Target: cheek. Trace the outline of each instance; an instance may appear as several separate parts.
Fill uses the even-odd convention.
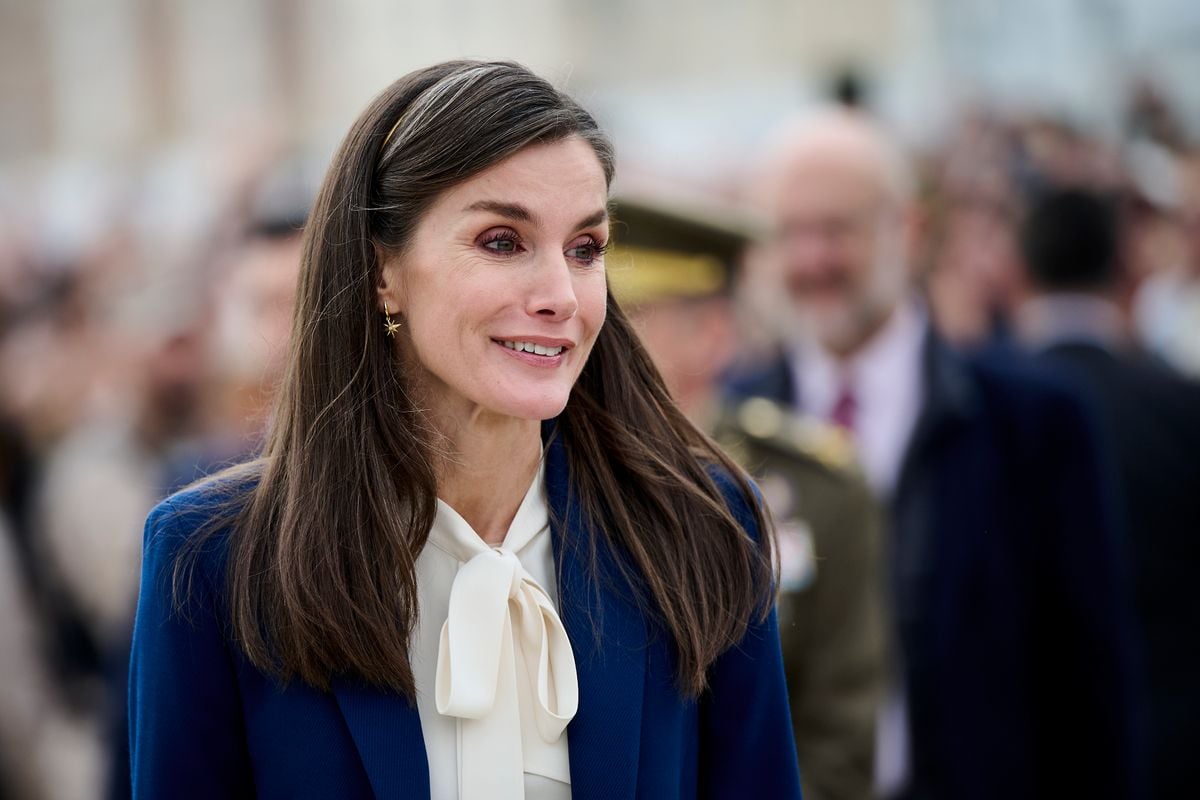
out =
[[[501,293],[495,287],[481,286],[465,280],[456,282],[448,281],[429,282],[408,295],[409,303],[406,313],[414,335],[418,337],[434,337],[448,344],[462,338],[496,312],[497,300]]]
[[[603,325],[606,318],[607,308],[607,284],[605,279],[602,275],[577,289],[577,297],[579,305],[579,313],[590,334],[594,337]]]
[[[847,283],[860,287],[872,282],[878,265],[885,255],[884,250],[885,244],[880,237],[864,236],[855,238],[847,242],[841,261]]]

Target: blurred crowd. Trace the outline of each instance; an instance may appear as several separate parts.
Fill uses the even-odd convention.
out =
[[[0,550],[4,602],[2,707],[0,711],[0,796],[81,798],[128,795],[128,770],[124,747],[124,696],[144,519],[156,501],[206,474],[254,453],[282,367],[300,255],[300,236],[311,189],[295,164],[272,153],[239,168],[205,212],[186,215],[186,225],[157,226],[169,213],[131,192],[111,199],[113,206],[88,209],[105,223],[62,231],[8,206],[0,242],[0,488],[3,499]]]
[[[890,326],[929,321],[952,359],[1023,353],[1048,386],[1070,383],[1070,394],[1033,444],[1046,448],[1010,460],[942,491],[978,495],[1006,522],[960,512],[984,534],[1006,535],[1012,525],[1050,532],[1012,573],[1034,575],[1056,558],[1060,591],[1019,596],[1037,608],[1008,607],[969,577],[938,597],[938,604],[986,608],[962,624],[994,623],[1006,614],[1056,615],[1060,598],[1078,589],[1104,597],[1100,606],[1079,609],[1064,600],[1061,623],[1120,627],[1073,652],[1114,707],[1131,700],[1128,718],[1075,709],[1080,727],[1125,726],[1092,757],[1129,758],[1131,781],[1165,798],[1200,776],[1186,751],[1200,711],[1195,645],[1196,603],[1183,583],[1200,562],[1194,531],[1200,442],[1194,438],[1200,406],[1187,403],[1200,376],[1200,132],[1187,131],[1149,85],[1130,94],[1120,136],[1100,135],[1063,119],[970,108],[934,147],[880,155],[905,242],[845,256],[889,273],[865,293],[895,291],[875,321],[837,319],[856,279],[836,264],[840,247],[854,248],[856,218],[783,215],[783,181],[805,161],[783,139],[808,140],[811,120],[785,127],[761,164],[745,158],[745,204],[694,219],[705,198],[642,218],[618,197],[613,275],[681,405],[756,472],[781,532],[781,613],[807,797],[962,796],[937,756],[954,751],[939,715],[905,636],[927,636],[937,613],[892,588],[908,569],[951,569],[951,559],[914,562],[913,515],[931,529],[948,523],[904,502],[929,395],[913,371],[911,398],[885,378],[898,368],[869,345]],[[256,450],[286,348],[304,215],[314,186],[304,164],[275,150],[214,181],[204,212],[169,226],[153,192],[136,187],[110,196],[86,235],[63,235],[8,191],[0,204],[0,796],[26,798],[120,797],[129,792],[124,741],[124,691],[144,516],[165,495]],[[659,253],[705,249],[716,276],[631,289],[641,264],[655,263],[636,247]],[[1050,349],[1081,338],[1137,366],[1096,377],[1086,364],[1055,362]],[[981,462],[1023,438],[1024,409],[960,445]],[[949,702],[984,719],[1005,696],[972,705],[973,691],[942,675]],[[855,173],[831,171],[812,181],[823,198],[855,195]],[[874,127],[868,108],[838,110],[857,119],[817,136],[853,138]],[[840,369],[858,362],[884,385],[847,395]],[[1063,504],[1096,505],[1081,516],[1098,539],[1055,537],[1077,520]],[[1008,666],[1010,653],[964,654],[964,670]],[[779,248],[813,263],[812,272],[788,277]],[[1158,382],[1185,387],[1163,402],[1137,394]],[[874,391],[895,415],[873,427]],[[1070,478],[1078,493],[1058,495],[1045,484]],[[678,247],[665,232],[674,216],[685,220]],[[836,141],[816,159],[828,166],[844,153]],[[1109,533],[1116,563],[1095,565]],[[1037,736],[1082,736],[1067,724]],[[1001,395],[1020,381],[1004,378],[988,389]],[[976,639],[947,644],[961,656]],[[778,358],[793,372],[770,373]],[[814,342],[812,358],[794,357]],[[1047,692],[1042,703],[1068,702]]]

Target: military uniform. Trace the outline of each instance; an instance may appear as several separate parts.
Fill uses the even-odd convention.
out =
[[[841,430],[798,414],[765,398],[754,398],[724,409],[715,425],[714,436],[757,480],[777,528],[781,573],[778,613],[793,721],[805,797],[814,800],[862,800],[871,797],[875,722],[880,687],[883,638],[878,554],[881,513],[854,464],[852,445]]]
[[[878,562],[879,511],[855,467],[850,441],[840,431],[759,397],[734,406],[722,406],[718,400],[721,353],[737,349],[694,324],[697,319],[720,326],[732,318],[730,294],[740,254],[752,234],[750,225],[734,222],[728,214],[697,214],[623,198],[616,201],[615,246],[606,260],[610,288],[635,322],[656,321],[653,330],[641,329],[643,339],[681,407],[757,479],[777,527],[781,577],[778,611],[794,729],[805,800],[867,800],[872,794],[875,720],[881,675],[882,632]],[[702,345],[679,346],[693,335]]]

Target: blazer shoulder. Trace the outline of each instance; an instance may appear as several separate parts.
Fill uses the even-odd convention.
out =
[[[195,565],[210,589],[223,583],[223,569],[234,522],[250,496],[257,482],[248,471],[239,471],[214,477],[175,493],[158,503],[148,515],[145,526],[143,544],[143,576],[159,576],[172,573],[179,559],[190,553],[195,559]]]
[[[1006,352],[992,352],[969,360],[969,367],[977,384],[992,407],[1002,406],[1022,415],[1031,415],[1071,413],[1078,414],[1088,405],[1078,386],[1047,363],[1031,356]]]

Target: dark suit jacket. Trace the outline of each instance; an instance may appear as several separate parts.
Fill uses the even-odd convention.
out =
[[[890,603],[906,680],[912,752],[913,797],[982,800],[993,798],[1125,798],[1133,795],[1138,778],[1140,747],[1135,725],[1137,682],[1126,609],[1115,557],[1117,535],[1095,442],[1079,400],[1070,392],[1011,363],[962,360],[930,334],[925,351],[924,406],[891,505],[891,530],[884,547],[892,591]],[[794,404],[792,374],[783,358],[730,383],[733,394],[759,395]]]
[[[1115,456],[1124,510],[1149,695],[1151,797],[1157,798],[1191,798],[1200,790],[1200,763],[1192,751],[1200,736],[1200,592],[1195,591],[1196,569],[1200,562],[1200,385],[1189,382],[1148,357],[1133,352],[1112,350],[1088,341],[1063,341],[1039,353],[1042,362],[1086,391],[1098,411],[1102,429]]]
[[[148,520],[142,584],[134,639],[130,694],[131,741],[134,795],[146,798],[428,798],[429,790],[426,755],[417,710],[401,697],[343,678],[329,694],[295,682],[284,687],[252,668],[228,636],[223,596],[225,536],[205,553],[187,620],[172,610],[169,578],[180,544],[211,516],[216,498],[202,488],[174,496],[157,507]],[[585,529],[568,487],[566,455],[560,439],[553,439],[547,455],[546,478],[553,544],[562,564],[558,577],[562,618],[574,648],[579,680],[579,711],[568,727],[572,796],[578,800],[615,800],[619,798],[799,798],[799,786],[775,616],[752,626],[741,644],[718,659],[709,672],[710,688],[698,701],[685,699],[674,687],[674,659],[668,637],[654,630],[620,584],[613,553],[601,543],[599,585],[589,580],[581,543]],[[726,478],[718,478],[740,520],[753,532],[750,515]]]

